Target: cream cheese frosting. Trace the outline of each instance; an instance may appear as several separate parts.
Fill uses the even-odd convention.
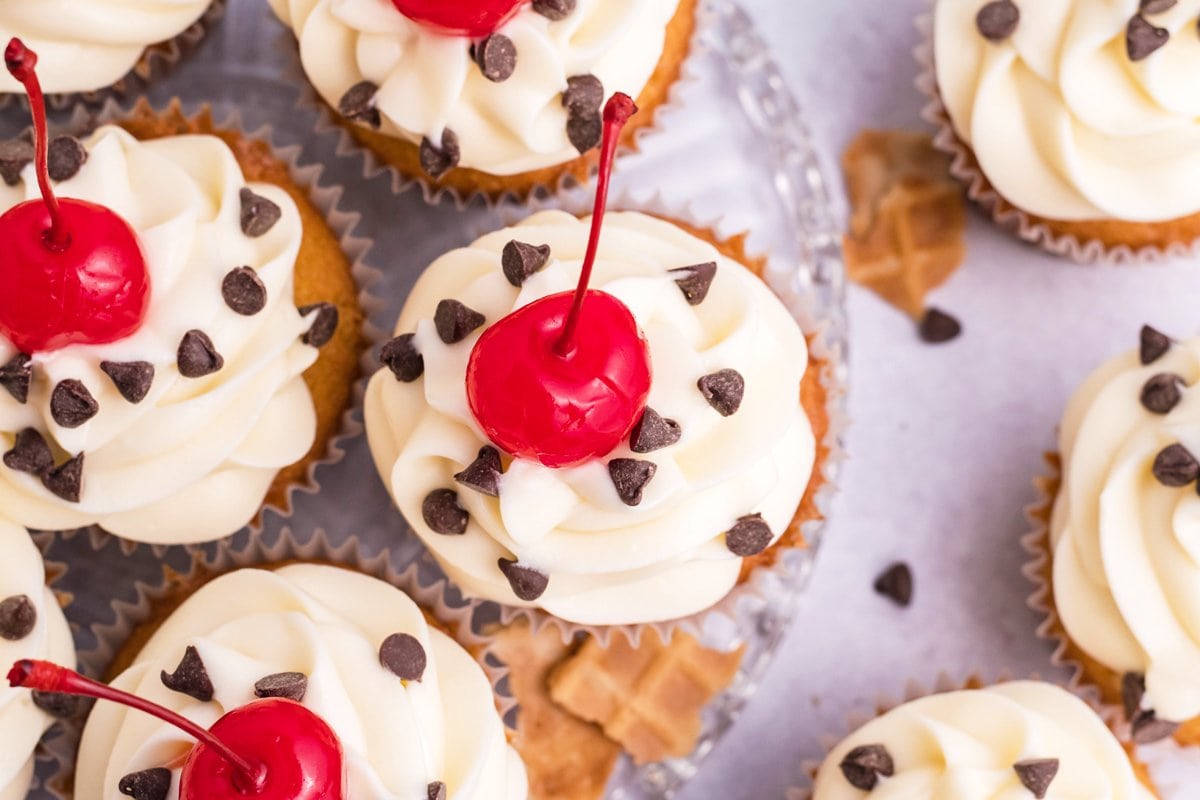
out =
[[[663,53],[667,26],[677,10],[678,0],[578,0],[575,9],[561,21],[551,21],[526,5],[498,31],[511,40],[518,54],[514,73],[501,83],[489,81],[470,57],[470,39],[441,34],[403,16],[389,0],[269,0],[276,15],[296,33],[304,70],[318,93],[334,108],[350,88],[366,80],[378,86],[374,104],[381,117],[381,132],[419,144],[425,138],[440,144],[445,128],[456,133],[461,153],[458,165],[497,175],[511,175],[564,163],[579,156],[567,136],[568,114],[561,100],[569,78],[590,73],[602,82],[606,96],[618,91],[637,97],[648,83]]]
[[[302,702],[331,726],[342,744],[347,768],[346,796],[352,800],[427,800],[429,783],[443,782],[454,800],[523,800],[528,794],[524,766],[508,743],[488,679],[473,658],[448,636],[428,624],[420,608],[399,589],[369,576],[326,565],[294,564],[272,571],[245,569],[222,576],[200,588],[163,622],[125,672],[112,681],[114,686],[167,707],[208,728],[225,713],[255,700],[254,686],[263,676],[299,671],[309,678]],[[126,774],[161,767],[174,769],[170,800],[178,800],[179,760],[194,744],[186,735],[151,716],[103,701],[95,706],[84,731],[77,767],[76,796],[80,800],[121,800],[118,784]],[[428,661],[421,680],[403,681],[380,665],[381,644],[396,632],[417,638]],[[214,700],[206,703],[164,687],[160,671],[173,672],[188,646],[195,647],[214,686]]]
[[[302,236],[299,211],[286,192],[268,184],[252,184],[249,189],[279,206],[281,219],[262,236],[245,236],[240,225],[241,192],[247,185],[233,153],[220,139],[210,136],[178,136],[142,142],[116,127],[103,127],[85,142],[89,159],[75,176],[57,185],[59,195],[97,202],[118,212],[137,232],[149,268],[151,300],[144,324],[130,337],[107,345],[72,345],[55,351],[32,354],[33,380],[26,403],[0,390],[0,450],[8,451],[20,431],[34,428],[52,445],[58,462],[84,453],[81,488],[77,503],[48,490],[38,476],[0,465],[0,507],[15,521],[34,529],[70,529],[95,524],[127,539],[166,544],[212,540],[236,531],[252,519],[279,470],[303,458],[315,439],[316,420],[313,402],[301,375],[317,358],[317,350],[300,341],[314,320],[299,313],[293,301],[294,267]],[[52,415],[49,402],[55,386],[66,379],[80,380],[98,404],[98,413],[78,427],[63,427]],[[266,307],[249,317],[236,313],[223,300],[222,282],[232,268],[250,266],[266,288]],[[179,344],[190,329],[205,332],[225,361],[222,369],[200,378],[183,378],[176,363]],[[148,362],[154,366],[153,382],[141,402],[128,402],[99,366],[104,362]],[[0,185],[0,209],[39,196],[32,166],[27,166],[16,186]],[[8,364],[18,353],[0,334],[0,364]]]
[[[609,457],[651,460],[658,468],[637,507],[621,502],[603,458],[561,470],[515,459],[501,477],[498,499],[456,484],[453,476],[472,463],[486,439],[469,409],[464,382],[468,357],[485,324],[457,345],[443,344],[432,321],[437,304],[453,298],[482,313],[490,324],[538,298],[575,288],[585,252],[590,220],[555,211],[540,213],[441,257],[421,276],[398,320],[397,333],[411,333],[424,361],[424,376],[406,384],[386,368],[371,378],[365,410],[370,445],[379,471],[401,511],[450,576],[468,595],[523,606],[497,565],[501,557],[549,575],[548,587],[535,603],[560,618],[587,624],[627,624],[678,618],[711,607],[735,586],[743,561],[727,548],[724,535],[741,517],[760,512],[775,540],[789,527],[811,477],[815,456],[814,432],[799,401],[799,387],[808,365],[806,340],[793,317],[760,279],[712,246],[671,223],[639,213],[607,214],[591,285],[625,302],[649,343],[653,376],[648,406],[682,426],[679,443],[648,454],[633,454],[625,443]],[[423,499],[436,489],[453,489],[471,517],[464,536],[437,534],[422,517]],[[699,377],[727,368],[737,369],[745,379],[745,397],[737,413],[723,418],[696,389]],[[516,289],[501,272],[501,253],[510,240],[550,247],[550,262]],[[709,262],[718,264],[707,300],[690,306],[668,270]]]
[[[1135,352],[1104,364],[1079,387],[1064,413],[1060,436],[1063,476],[1051,523],[1054,602],[1067,634],[1082,650],[1116,673],[1144,673],[1146,688],[1144,704],[1161,718],[1181,722],[1200,715],[1200,497],[1194,483],[1181,487],[1164,486],[1154,475],[1154,461],[1165,448],[1181,443],[1191,453],[1200,453],[1200,338],[1177,343],[1153,363],[1143,365]],[[1152,413],[1140,401],[1146,383],[1160,373],[1177,375],[1182,397],[1167,414]]]
[[[1126,47],[1126,31],[1139,8],[1139,0],[1040,0],[1017,3],[1021,18],[1012,36],[1001,42],[987,41],[976,27],[976,17],[985,0],[938,0],[934,36],[937,86],[958,137],[972,148],[982,170],[999,194],[1021,209],[1046,218],[1070,221],[1108,219],[1138,222],[1161,222],[1200,212],[1200,196],[1193,189],[1200,180],[1200,91],[1192,78],[1200,69],[1200,38],[1196,30],[1200,0],[1181,0],[1168,10],[1143,17],[1149,24],[1171,34],[1165,45],[1138,61],[1131,60]]]
[[[1111,800],[1153,800],[1154,794],[1138,781],[1126,752],[1097,715],[1082,701],[1060,688],[1046,683],[1027,681],[928,696],[905,704],[872,720],[832,750],[816,775],[814,800],[857,800],[861,798],[952,798],[956,800],[1012,800],[1034,796],[1023,785],[1014,764],[1044,759],[1058,759],[1057,770],[1044,795],[1047,800],[1073,800],[1077,798],[1107,798]],[[894,763],[894,775],[880,778],[874,789],[866,792],[852,785],[839,766],[857,747],[883,746]]]
[[[53,592],[45,586],[45,571],[41,555],[26,531],[10,523],[0,521],[0,600],[25,597],[36,612],[34,623],[28,633],[15,639],[0,636],[0,663],[10,665],[21,659],[29,658],[49,660],[70,667],[75,666],[75,649],[68,624]],[[42,735],[53,722],[53,718],[35,705],[31,692],[9,687],[5,681],[0,687],[0,733],[4,746],[0,751],[0,800],[24,800],[28,793],[34,769],[34,751]]]
[[[0,42],[18,37],[39,55],[38,73],[43,89],[49,93],[89,92],[110,86],[126,76],[136,65],[147,48],[170,40],[186,30],[204,14],[212,0],[139,0],[135,4],[124,0],[5,0],[0,6]],[[0,93],[22,93],[22,86],[5,71],[0,71]]]

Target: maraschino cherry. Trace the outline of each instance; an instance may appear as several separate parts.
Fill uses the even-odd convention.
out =
[[[48,169],[48,138],[43,95],[35,71],[38,56],[15,37],[7,45],[4,58],[8,71],[26,87],[33,116],[37,177],[42,199],[22,202],[0,216],[0,236],[8,249],[0,264],[0,296],[7,300],[0,304],[0,332],[24,353],[45,352],[73,344],[105,344],[131,335],[143,322],[149,303],[149,277],[144,256],[135,232],[120,216],[103,206],[79,200],[56,198],[51,188]]]
[[[529,0],[392,0],[395,7],[407,17],[442,33],[473,38],[483,38],[493,33],[511,18]]]
[[[15,663],[8,675],[10,685],[41,691],[85,696],[116,702],[149,714],[179,728],[199,741],[185,760],[179,786],[179,800],[342,800],[344,796],[344,760],[340,742],[326,723],[300,703],[284,698],[260,699],[226,713],[208,731],[177,714],[145,700],[81,676],[75,672],[46,661],[24,660]]]
[[[467,371],[467,395],[472,412],[489,439],[513,456],[537,460],[551,468],[572,466],[610,453],[627,437],[644,411],[651,384],[650,350],[629,309],[613,295],[588,288],[597,253],[611,173],[620,131],[637,109],[631,97],[618,93],[605,106],[599,177],[587,249],[577,289],[544,297],[501,319],[480,337],[471,354]]]

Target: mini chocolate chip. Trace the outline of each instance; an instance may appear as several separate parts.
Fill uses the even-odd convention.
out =
[[[435,311],[434,322],[439,338],[446,344],[456,344],[466,338],[470,333],[483,325],[487,321],[483,315],[454,299],[445,299],[440,301]]]
[[[603,125],[601,116],[599,112],[594,112],[589,114],[579,115],[573,113],[569,115],[566,129],[569,141],[577,149],[580,154],[584,154],[599,145],[602,137]]]
[[[240,204],[240,226],[244,235],[251,238],[256,238],[265,234],[272,229],[282,216],[281,208],[274,202],[265,197],[257,194],[247,187],[243,187],[239,192]]]
[[[394,633],[387,637],[382,644],[379,651],[380,664],[389,671],[405,681],[421,681],[427,665],[427,656],[424,648],[418,639],[406,633]]]
[[[911,603],[913,592],[913,576],[910,568],[906,563],[898,562],[891,566],[877,578],[874,584],[874,590],[881,595],[887,597],[900,607],[908,607]]]
[[[1152,471],[1155,478],[1164,486],[1176,488],[1188,485],[1200,477],[1200,464],[1190,452],[1181,444],[1177,443],[1164,448],[1156,457],[1153,463]]]
[[[511,39],[502,34],[494,33],[475,45],[473,49],[473,59],[480,68],[484,77],[493,82],[502,82],[511,77],[515,69],[517,61],[517,50]]]
[[[282,672],[266,676],[258,680],[254,686],[255,696],[259,698],[285,698],[298,702],[302,702],[306,694],[308,682],[308,678],[303,672]]]
[[[847,781],[854,787],[864,791],[872,791],[875,787],[879,777],[891,777],[894,773],[894,761],[884,746],[879,744],[856,747],[846,755],[840,764],[840,768]]]
[[[1043,800],[1051,784],[1058,773],[1060,764],[1058,758],[1025,760],[1012,765],[1022,785],[1032,793],[1037,800]]]
[[[19,353],[0,368],[0,385],[4,388],[21,404],[26,403],[32,378],[32,363],[29,355]]]
[[[534,11],[552,21],[560,21],[570,15],[575,9],[577,0],[534,0],[532,7]]]
[[[440,148],[426,137],[422,139],[419,150],[419,158],[422,169],[433,178],[438,178],[458,164],[461,153],[457,136],[454,131],[446,127],[442,132]]]
[[[61,719],[70,719],[79,716],[81,709],[87,701],[84,697],[54,692],[44,692],[36,690],[31,692],[33,702],[38,708],[54,717]]]
[[[243,316],[253,316],[263,310],[267,302],[267,289],[255,270],[247,265],[233,269],[222,280],[222,296],[227,306],[236,313]]]
[[[962,330],[960,322],[954,317],[936,308],[928,308],[919,323],[918,332],[920,337],[925,343],[938,344],[948,342],[959,336]]]
[[[373,129],[379,129],[381,125],[381,115],[375,104],[375,98],[379,87],[371,81],[361,81],[350,87],[339,100],[338,111],[344,117],[353,121],[362,123]]]
[[[622,502],[629,506],[638,506],[642,501],[644,488],[656,474],[657,465],[650,461],[622,458],[616,458],[608,462],[608,469],[611,479]]]
[[[330,341],[336,332],[340,316],[338,308],[333,304],[325,302],[301,306],[298,310],[302,317],[307,317],[310,313],[317,312],[308,330],[302,335],[301,340],[304,344],[317,348],[322,347]]]
[[[414,343],[415,334],[407,333],[398,336],[386,343],[381,349],[380,358],[381,363],[389,368],[398,380],[404,382],[412,382],[418,379],[424,372],[424,364],[423,357],[417,350]]]
[[[428,784],[427,789],[427,800],[447,800],[447,788],[445,783],[440,781],[436,781]]]
[[[454,475],[456,481],[483,494],[494,497],[499,497],[499,480],[502,474],[502,465],[500,452],[490,445],[486,445],[479,450],[477,458],[462,471]]]
[[[33,160],[35,152],[32,143],[19,139],[0,141],[0,177],[8,187],[15,186],[20,183],[22,170]]]
[[[97,402],[83,383],[74,379],[67,379],[58,383],[52,392],[50,403],[51,417],[63,428],[74,429],[84,424],[98,413],[99,407]]]
[[[186,647],[184,655],[173,673],[162,671],[160,677],[163,684],[170,690],[184,694],[202,702],[212,701],[214,694],[214,688],[205,666],[196,648],[190,645]]]
[[[470,517],[469,513],[459,505],[457,493],[451,489],[435,489],[426,496],[422,504],[422,515],[425,522],[434,532],[445,535],[465,535]]]
[[[500,558],[498,562],[499,569],[509,582],[515,596],[522,601],[531,602],[542,596],[548,587],[549,577],[543,573],[529,567],[522,566],[515,560]]]
[[[689,305],[698,306],[706,299],[717,270],[717,262],[708,262],[670,270],[669,272],[674,278]]]
[[[188,378],[200,378],[219,371],[224,365],[224,359],[216,350],[214,344],[207,334],[196,329],[186,332],[177,350],[177,363],[180,374]]]
[[[146,361],[123,362],[103,361],[100,365],[101,370],[111,379],[118,391],[124,399],[133,404],[141,402],[147,395],[152,385],[155,372],[154,366]]]
[[[80,499],[82,484],[82,474],[84,463],[84,452],[47,471],[42,476],[43,486],[53,494],[68,502],[77,503]]]
[[[1140,360],[1143,365],[1148,365],[1158,360],[1170,350],[1172,341],[1169,337],[1148,325],[1144,325],[1141,330],[1140,337]]]
[[[1151,744],[1173,736],[1180,726],[1176,723],[1160,719],[1153,710],[1142,710],[1136,714],[1131,722],[1131,738],[1135,744]]]
[[[1177,4],[1177,0],[1141,0],[1140,5],[1140,9],[1141,13],[1150,15],[1162,13],[1172,8]]]
[[[631,431],[629,442],[632,451],[641,454],[649,453],[672,445],[678,442],[682,435],[681,426],[675,420],[664,418],[650,407],[646,407],[642,416]]]
[[[121,778],[118,787],[120,792],[137,800],[166,800],[172,784],[172,772],[165,768],[155,768],[129,774]]]
[[[33,630],[37,621],[37,609],[27,595],[22,594],[9,597],[0,602],[0,637],[9,641],[18,641],[29,635]]]
[[[1145,693],[1145,678],[1143,674],[1134,672],[1128,672],[1123,674],[1121,683],[1123,707],[1127,720],[1132,721],[1140,710]]]
[[[512,240],[505,245],[502,254],[502,267],[504,275],[510,284],[519,288],[530,276],[544,268],[550,258],[551,250],[548,245],[533,245],[518,241]]]
[[[48,151],[48,169],[50,178],[56,182],[66,181],[75,176],[88,159],[88,154],[82,143],[73,136],[57,136],[49,142]]]
[[[41,476],[54,467],[54,458],[50,447],[41,433],[32,428],[25,428],[16,435],[13,448],[4,454],[3,463],[13,470]]]
[[[1020,11],[1016,4],[1010,0],[995,0],[982,7],[976,17],[976,24],[979,31],[982,36],[992,42],[998,43],[1006,40],[1013,35],[1018,26],[1020,18]]]
[[[590,116],[598,113],[605,100],[603,83],[595,76],[590,74],[571,76],[567,80],[567,86],[562,95],[562,103],[571,115],[580,116]]]
[[[1152,377],[1144,384],[1140,398],[1142,405],[1149,411],[1156,414],[1165,415],[1174,409],[1182,399],[1182,387],[1186,385],[1184,380],[1180,375],[1169,373],[1162,373]]]
[[[724,417],[730,416],[738,411],[743,400],[745,387],[744,378],[734,369],[723,369],[717,372],[704,376],[697,381],[697,386],[708,403]]]
[[[1168,42],[1170,35],[1168,29],[1156,27],[1139,14],[1131,19],[1126,30],[1126,46],[1127,54],[1131,61],[1138,62],[1150,56]]]
[[[742,557],[750,557],[762,553],[770,544],[774,537],[769,527],[760,514],[756,514],[740,517],[734,525],[725,535],[727,549],[735,555]]]

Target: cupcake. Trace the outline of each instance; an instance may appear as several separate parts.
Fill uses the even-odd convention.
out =
[[[585,180],[596,159],[595,149],[600,140],[600,107],[606,95],[619,91],[634,96],[644,111],[638,123],[626,130],[624,144],[632,145],[636,128],[652,123],[654,110],[665,101],[688,52],[697,10],[697,0],[646,0],[614,4],[600,0],[512,0],[439,3],[422,0],[363,0],[303,2],[271,0],[272,9],[295,33],[304,72],[323,100],[332,108],[355,139],[406,178],[418,180],[435,192],[448,190],[461,199],[480,193],[495,200],[507,195],[523,199],[537,189],[553,191],[565,177]]]
[[[878,797],[945,797],[957,800],[989,800],[993,798],[1110,798],[1114,800],[1150,800],[1157,797],[1143,771],[1089,706],[1060,687],[1036,681],[1020,681],[925,696],[880,714],[836,746],[823,762],[813,782],[812,800],[833,800]]]
[[[933,34],[934,87],[943,108],[934,108],[932,116],[944,129],[938,143],[957,156],[957,172],[971,183],[972,195],[990,208],[998,219],[1016,219],[1022,236],[1080,258],[1089,250],[1165,250],[1175,244],[1190,245],[1200,237],[1200,197],[1191,189],[1200,174],[1200,125],[1189,89],[1191,76],[1200,66],[1200,48],[1196,47],[1196,21],[1200,6],[1195,0],[1155,3],[1140,1],[1045,3],[1008,0],[936,0]]]
[[[252,520],[263,505],[286,506],[289,488],[302,484],[336,432],[358,371],[361,314],[350,266],[331,227],[267,146],[235,132],[216,132],[207,117],[185,120],[176,108],[160,115],[141,105],[122,125],[102,127],[83,140],[59,136],[49,146],[49,178],[62,199],[61,227],[71,244],[61,251],[42,241],[42,232],[54,231],[37,187],[37,165],[25,159],[0,163],[6,179],[0,189],[1,224],[20,255],[0,265],[0,295],[11,299],[0,308],[0,509],[28,528],[60,530],[96,525],[129,540],[167,544],[205,541],[231,534]]]

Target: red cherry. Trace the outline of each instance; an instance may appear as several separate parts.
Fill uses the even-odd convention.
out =
[[[483,38],[493,33],[515,15],[528,0],[391,0],[396,8],[408,18],[434,29],[440,33],[475,38]]]
[[[124,219],[105,207],[74,199],[57,200],[50,186],[47,162],[48,140],[42,92],[34,70],[38,57],[18,39],[11,39],[4,53],[9,73],[25,84],[33,114],[38,181],[43,199],[22,202],[0,216],[0,236],[8,245],[7,257],[0,260],[0,296],[15,300],[0,305],[0,333],[24,353],[43,352],[78,343],[101,344],[117,341],[133,333],[143,321],[149,305],[149,274],[137,235]]]
[[[629,433],[643,412],[651,383],[650,353],[630,311],[615,296],[587,289],[596,257],[614,155],[621,129],[637,109],[630,97],[618,93],[606,104],[599,179],[588,247],[576,291],[542,298],[501,319],[481,336],[471,353],[466,376],[468,400],[475,419],[493,442],[514,456],[535,459],[552,468],[571,466],[612,452]],[[579,325],[586,321],[586,335],[579,335]]]

